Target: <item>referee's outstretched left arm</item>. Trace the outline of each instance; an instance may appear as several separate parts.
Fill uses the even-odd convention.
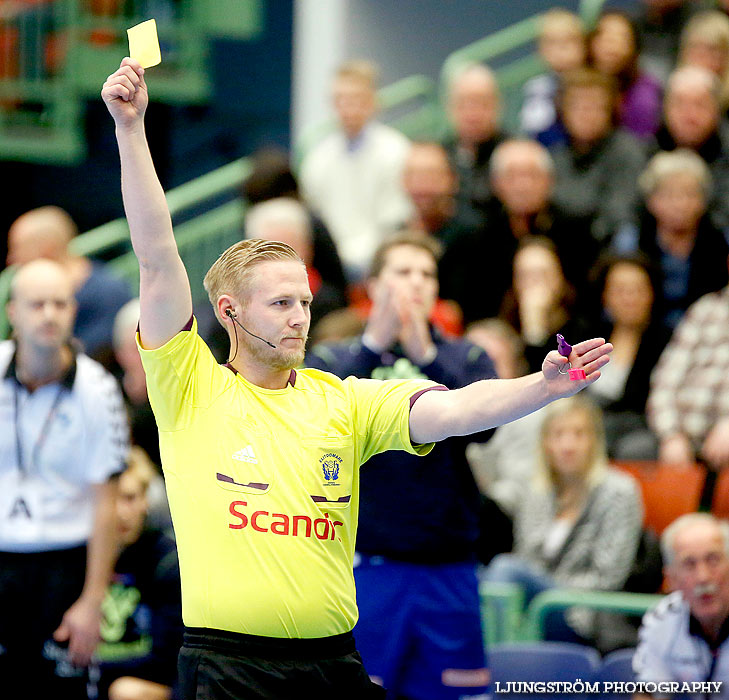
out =
[[[575,344],[569,358],[564,358],[556,351],[551,351],[544,360],[541,372],[514,379],[494,379],[475,382],[463,388],[450,391],[433,391],[423,394],[412,407],[409,421],[411,441],[417,444],[441,441],[446,437],[468,435],[510,422],[530,413],[557,399],[573,395],[599,379],[600,369],[608,363],[612,345],[600,337]],[[568,360],[573,368],[585,369],[586,379],[572,381],[565,370]]]

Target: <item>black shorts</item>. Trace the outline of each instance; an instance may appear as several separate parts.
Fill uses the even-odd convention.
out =
[[[308,639],[280,639],[199,628],[187,628],[178,662],[180,700],[291,700],[295,698],[316,697],[320,700],[372,700],[385,697],[385,690],[370,681],[358,653],[351,633],[324,638]]]

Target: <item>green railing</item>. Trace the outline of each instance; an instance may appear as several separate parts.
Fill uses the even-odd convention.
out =
[[[50,5],[27,6],[17,5],[15,13],[0,21],[0,35],[3,39],[2,56],[2,77],[0,81],[0,157],[10,160],[19,160],[29,162],[62,163],[79,160],[85,153],[82,125],[82,109],[73,89],[69,88],[73,79],[73,67],[70,62],[60,59],[64,46],[73,46],[75,42],[79,6],[76,0],[58,0]]]
[[[126,29],[147,18],[147,3],[140,0],[56,0],[50,4],[27,5],[17,3],[15,14],[8,13],[0,19],[0,158],[43,163],[78,163],[85,155],[83,116],[86,99],[97,99],[102,83],[128,52]],[[262,26],[262,0],[176,0],[169,2],[167,14],[156,18],[163,55],[163,63],[149,72],[147,78],[155,100],[172,104],[200,103],[207,100],[211,89],[208,65],[208,50],[210,37],[248,39],[260,33]]]
[[[200,283],[207,264],[231,242],[237,239],[242,229],[243,206],[239,201],[211,207],[207,204],[232,191],[241,184],[250,168],[247,159],[240,159],[171,191],[167,195],[174,222],[181,219],[193,209],[199,208],[203,213],[175,227],[181,254],[189,266],[194,296],[198,300],[203,292]],[[51,104],[44,112],[46,122],[62,124],[56,131],[35,131],[27,124],[11,130],[8,116],[0,106],[0,158],[7,152],[30,159],[52,158],[57,161],[77,159],[83,147],[78,130],[77,102],[62,99],[79,91],[98,91],[100,80],[66,61],[63,77],[41,85],[0,80],[0,97],[49,95]],[[385,119],[413,138],[436,138],[444,133],[446,126],[442,105],[443,87],[439,90],[432,78],[416,74],[379,90],[378,97]],[[189,17],[190,26],[200,27],[200,34],[228,31],[240,38],[261,31],[261,0],[182,0],[178,5],[182,17]],[[462,62],[496,60],[512,52],[532,46],[538,32],[541,15],[534,15],[451,54],[445,62],[441,74],[441,85],[445,86]],[[138,270],[128,245],[128,231],[125,219],[118,219],[76,238],[71,245],[77,254],[94,256],[122,247],[127,248],[110,264],[134,286],[138,280]],[[91,26],[84,0],[57,0],[57,12],[64,12],[71,47],[79,45]],[[518,58],[498,68],[497,75],[503,89],[512,89],[543,68],[534,53]],[[334,126],[331,121],[307,128],[296,148],[296,161]],[[594,21],[605,0],[581,0],[579,12],[588,25]],[[161,82],[154,92],[166,93],[162,82],[167,81],[171,91],[179,95],[179,80],[158,69],[157,77]],[[132,21],[125,17],[111,20],[101,28],[120,40],[118,33]],[[7,297],[8,281],[13,271],[0,274],[0,303]],[[0,310],[0,337],[7,335],[7,323]],[[81,56],[79,60],[92,71],[94,59]],[[163,42],[170,37],[163,25],[160,31]],[[190,38],[179,26],[174,36]],[[193,93],[201,84],[193,79],[190,83]],[[202,60],[204,53],[197,52],[193,61]],[[100,66],[108,62],[97,57]]]
[[[199,303],[206,298],[202,283],[205,272],[223,250],[241,238],[246,204],[238,195],[236,189],[250,173],[252,163],[247,159],[240,159],[167,192],[167,202],[172,216],[176,241],[190,278],[194,302]],[[125,218],[119,218],[75,238],[70,245],[75,254],[87,256],[101,255],[108,251],[124,250],[109,263],[110,267],[129,284],[132,290],[138,289],[139,275],[138,263],[131,249],[128,226]],[[0,340],[9,336],[9,326],[5,311],[5,304],[8,298],[14,268],[8,268],[0,274]],[[191,211],[205,206],[208,210],[185,221]],[[219,200],[215,206],[209,205],[211,199]]]
[[[594,611],[599,611],[630,615],[641,615],[654,606],[662,599],[661,595],[618,592],[586,591],[558,589],[541,592],[532,600],[526,612],[521,634],[523,641],[536,641],[544,639],[544,624],[547,616],[550,612],[575,607],[587,608]]]
[[[518,126],[517,122],[521,99],[521,88],[525,81],[545,71],[545,65],[536,52],[536,43],[544,14],[540,12],[459,49],[448,56],[443,65],[440,78],[440,91],[442,104],[446,104],[448,87],[456,74],[463,65],[476,62],[483,63],[499,62],[494,70],[502,95],[504,123],[508,130],[516,130]],[[599,15],[605,0],[580,0],[579,13],[586,26],[591,27]],[[509,62],[501,63],[510,53],[529,51],[527,55],[518,56]]]
[[[482,582],[479,587],[483,635],[485,648],[501,643],[519,641],[524,613],[524,591],[519,585],[504,583],[488,583]]]
[[[201,177],[167,192],[167,202],[172,217],[178,249],[188,271],[195,304],[206,298],[202,283],[205,273],[221,252],[241,238],[246,205],[236,191],[250,172],[252,163],[247,159],[240,159]],[[125,246],[129,249],[108,263],[114,272],[126,280],[134,289],[138,289],[139,275],[138,263],[130,247],[128,227],[125,219],[119,219],[88,233],[77,237],[71,244],[73,252],[83,255],[99,254],[105,250]],[[205,208],[204,212],[184,221],[192,209]],[[211,199],[224,200],[210,207]]]
[[[641,615],[654,606],[662,599],[661,595],[618,592],[592,591],[565,589],[554,589],[543,592],[534,597],[527,608],[523,609],[523,591],[518,585],[508,584],[482,583],[480,587],[481,608],[484,631],[484,641],[487,646],[496,644],[521,641],[528,642],[543,640],[545,621],[550,612],[575,607],[587,608],[594,611],[601,611],[627,615]]]

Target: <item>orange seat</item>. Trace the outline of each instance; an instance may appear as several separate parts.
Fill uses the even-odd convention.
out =
[[[642,494],[645,513],[644,525],[659,534],[676,518],[687,513],[695,512],[698,508],[706,477],[705,470],[699,466],[694,464],[683,466],[670,465],[654,461],[625,461],[615,462],[615,466],[632,475],[639,483]],[[729,497],[726,504],[729,511]]]
[[[716,516],[720,518],[729,519],[729,470],[724,469],[718,473],[712,500],[711,512]]]

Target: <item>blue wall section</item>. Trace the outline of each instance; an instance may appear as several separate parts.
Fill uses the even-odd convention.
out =
[[[445,58],[452,52],[497,30],[557,5],[576,11],[579,4],[578,0],[528,0],[528,2],[507,0],[459,0],[452,2],[432,0],[353,0],[347,35],[348,57],[362,56],[376,59],[381,68],[383,85],[416,72],[437,77]]]

